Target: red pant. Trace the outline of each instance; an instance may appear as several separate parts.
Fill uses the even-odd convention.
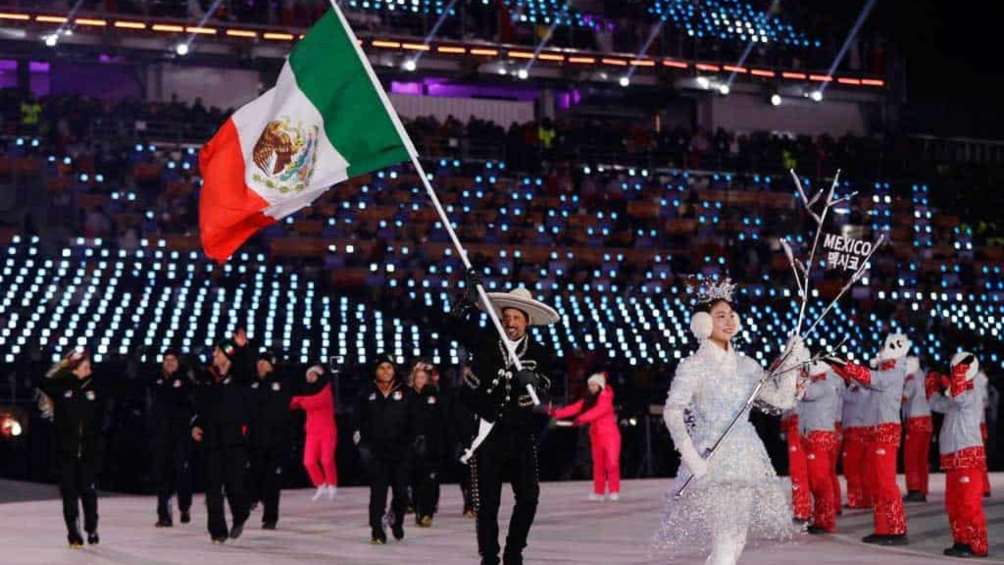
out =
[[[930,416],[907,418],[906,427],[906,434],[904,446],[904,465],[907,489],[908,492],[919,492],[927,496],[929,488],[929,453],[933,429],[933,424]]]
[[[838,421],[835,425],[836,435],[836,440],[833,444],[830,456],[831,468],[831,479],[837,515],[841,513],[841,503],[842,499],[841,486],[837,472],[837,465],[840,458],[843,439],[843,433],[841,424]]]
[[[991,487],[988,472],[988,467],[984,464],[983,475],[984,486],[983,489],[983,494],[987,496],[991,496]],[[983,441],[985,450],[988,439],[988,428],[986,422],[982,422],[980,425],[982,441]]]
[[[621,445],[621,439],[619,434],[603,438],[603,441],[591,441],[591,448],[593,464],[593,481],[595,494],[602,495],[607,491],[612,494],[620,492],[620,473],[619,464]]]
[[[868,458],[872,463],[872,492],[874,504],[874,517],[875,535],[892,535],[905,534],[907,530],[906,521],[901,492],[896,482],[897,458],[901,429],[900,424],[883,424],[869,428]]]
[[[315,487],[327,484],[337,486],[337,471],[335,463],[335,455],[337,436],[333,434],[308,434],[305,442],[303,458],[303,463],[312,483]]]
[[[802,444],[806,453],[809,486],[813,499],[812,523],[830,532],[836,531],[836,512],[839,505],[839,499],[834,497],[832,477],[832,454],[834,450],[834,446],[839,444],[838,437],[835,431],[811,431],[807,436],[802,438]]]
[[[866,429],[861,427],[853,427],[844,429],[844,440],[842,458],[843,470],[847,483],[848,508],[869,508],[873,505],[867,470],[870,466],[868,462],[869,458],[865,457],[866,447]]]
[[[811,497],[809,488],[807,462],[804,450],[801,445],[801,440],[798,430],[797,418],[790,418],[783,427],[787,438],[789,461],[789,472],[792,488],[793,517],[797,519],[808,520],[811,515]]]
[[[974,554],[984,556],[988,554],[988,538],[985,515],[982,506],[982,482],[986,469],[984,448],[976,447],[964,449],[952,454],[941,456],[942,467],[946,472],[946,505],[954,542],[968,545]]]

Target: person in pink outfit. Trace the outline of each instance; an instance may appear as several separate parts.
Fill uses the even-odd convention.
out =
[[[335,417],[334,402],[331,385],[323,367],[316,365],[309,368],[306,373],[306,382],[301,394],[293,397],[290,403],[290,409],[300,409],[306,412],[305,430],[306,434],[303,456],[303,463],[312,483],[317,489],[312,499],[316,501],[326,494],[329,500],[333,499],[337,492],[337,471],[335,463],[335,456],[337,440],[337,429]]]
[[[596,373],[589,377],[587,383],[589,392],[587,397],[563,408],[549,410],[550,415],[556,419],[573,419],[574,425],[581,426],[588,425],[592,453],[594,490],[589,500],[602,500],[607,492],[611,501],[619,501],[620,483],[620,470],[619,465],[621,445],[621,439],[614,407],[614,392],[606,381],[606,373]]]

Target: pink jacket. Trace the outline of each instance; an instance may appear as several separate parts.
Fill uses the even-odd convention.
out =
[[[583,412],[584,400],[580,400],[565,407],[553,411],[552,416],[557,419],[563,419],[574,418],[574,425],[590,425],[590,438],[594,441],[602,441],[620,436],[617,423],[617,419],[613,404],[614,394],[612,388],[608,385],[600,392],[596,404],[591,408]]]
[[[330,383],[326,385],[313,395],[295,396],[290,400],[290,409],[303,409],[306,413],[305,430],[308,436],[319,435],[336,435],[337,431],[335,417],[334,402]]]

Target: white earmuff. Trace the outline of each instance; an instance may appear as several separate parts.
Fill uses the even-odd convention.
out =
[[[694,314],[689,325],[692,332],[697,339],[702,340],[709,338],[712,333],[713,327],[713,321],[711,316],[709,313],[701,311]]]

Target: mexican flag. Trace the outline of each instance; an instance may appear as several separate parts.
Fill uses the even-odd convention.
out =
[[[273,88],[235,112],[202,149],[198,160],[204,181],[200,197],[200,235],[205,254],[223,263],[255,232],[307,206],[335,183],[407,160],[416,153],[346,20],[335,7],[316,23],[290,53]]]

